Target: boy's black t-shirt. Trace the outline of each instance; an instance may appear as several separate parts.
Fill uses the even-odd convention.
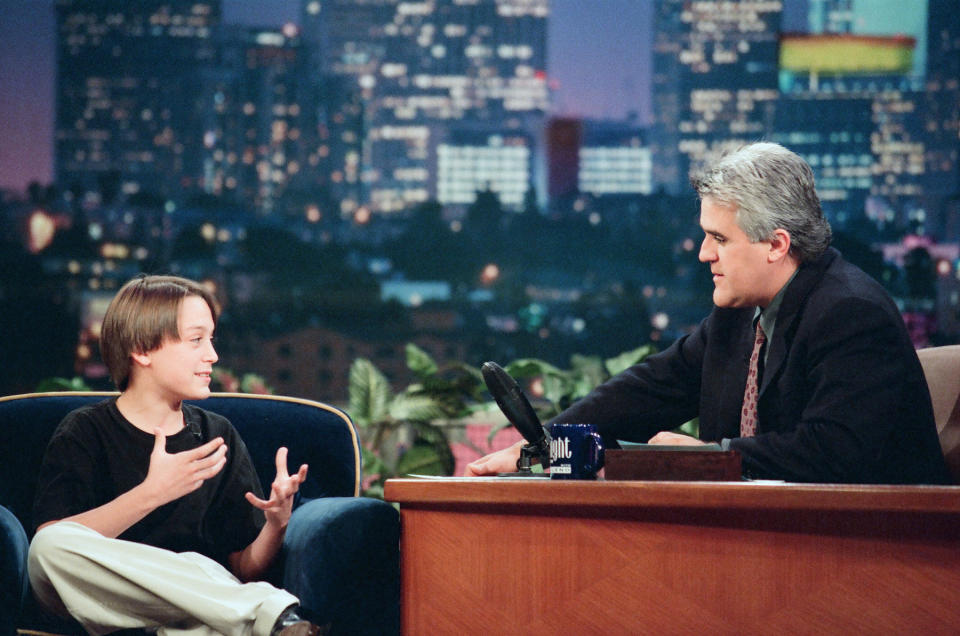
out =
[[[253,541],[264,523],[263,513],[245,500],[247,490],[262,498],[260,484],[247,450],[239,435],[226,418],[191,405],[183,404],[185,429],[166,438],[166,452],[175,453],[198,447],[219,436],[225,440],[228,449],[226,464],[216,476],[205,481],[199,489],[158,508],[117,537],[178,552],[196,551],[226,565],[228,554],[244,548]],[[118,410],[115,397],[69,413],[55,431],[46,449],[36,494],[33,518],[36,526],[90,510],[106,503],[143,482],[147,474],[155,438],[130,423]]]

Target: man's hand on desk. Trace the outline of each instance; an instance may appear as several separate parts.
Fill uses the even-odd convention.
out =
[[[521,441],[511,446],[487,455],[467,465],[463,476],[472,477],[494,475],[502,473],[516,472],[521,448],[525,442]]]
[[[469,477],[487,476],[513,472],[517,471],[517,462],[520,456],[520,450],[525,442],[521,441],[511,446],[487,455],[468,464],[464,472],[464,476]],[[665,445],[687,445],[694,446],[707,444],[697,439],[686,435],[667,432],[660,432],[649,440],[648,444]]]
[[[686,435],[663,431],[658,433],[649,440],[647,444],[660,445],[687,445],[692,446],[708,444],[693,437]]]

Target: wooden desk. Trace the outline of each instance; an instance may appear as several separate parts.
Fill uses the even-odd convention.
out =
[[[546,480],[451,479],[445,480],[394,479],[386,482],[385,499],[401,504],[402,621],[404,634],[734,634],[960,634],[960,487],[843,486],[771,483],[641,482],[553,482]]]

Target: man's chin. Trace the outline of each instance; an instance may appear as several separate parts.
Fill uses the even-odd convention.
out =
[[[713,302],[716,307],[721,308],[727,308],[731,309],[744,307],[748,305],[742,299],[732,298],[726,295],[718,294],[715,292],[713,296]]]
[[[727,308],[732,307],[732,300],[728,296],[719,293],[715,291],[712,298],[715,306],[719,308]]]

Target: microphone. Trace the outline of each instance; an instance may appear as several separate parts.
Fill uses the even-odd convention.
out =
[[[523,473],[530,472],[530,459],[538,456],[544,467],[549,466],[549,439],[534,410],[517,382],[496,363],[487,361],[481,367],[481,372],[487,388],[503,413],[520,434],[527,440],[528,445],[523,447],[517,468]]]
[[[192,435],[198,442],[202,440],[202,432],[199,423],[194,421],[186,421],[187,419],[186,415],[184,415],[185,425],[189,430]]]

